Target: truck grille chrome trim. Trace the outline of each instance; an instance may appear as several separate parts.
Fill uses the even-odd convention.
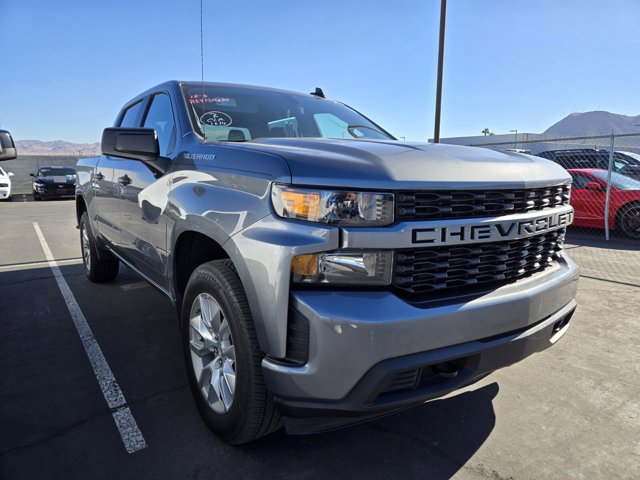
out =
[[[412,294],[450,290],[461,292],[482,284],[505,284],[522,277],[544,270],[557,260],[558,253],[562,248],[565,232],[565,228],[523,239],[509,241],[415,249],[397,250],[393,283],[395,287]]]
[[[396,192],[396,220],[404,221],[419,220],[464,218],[488,216],[497,216],[541,210],[569,204],[570,190],[570,184],[550,187],[529,189],[484,190],[444,190],[422,191],[402,191]]]

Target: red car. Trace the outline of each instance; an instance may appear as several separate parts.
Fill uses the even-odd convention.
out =
[[[571,204],[575,210],[574,226],[578,226],[605,229],[604,223],[606,191],[607,171],[600,169],[568,169],[573,179],[571,198]],[[627,237],[640,240],[640,181],[631,178],[612,171],[611,178],[611,188],[609,212],[609,228]]]

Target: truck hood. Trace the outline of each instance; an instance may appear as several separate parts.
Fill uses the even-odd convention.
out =
[[[482,188],[533,188],[564,183],[570,180],[569,174],[557,164],[545,159],[529,155],[507,152],[498,152],[484,148],[394,141],[288,138],[267,138],[241,143],[244,148],[276,154],[284,158],[290,168],[293,184],[306,185],[385,189]]]

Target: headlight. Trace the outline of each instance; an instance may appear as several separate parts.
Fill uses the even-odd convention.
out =
[[[45,185],[45,184],[38,182],[34,182],[34,185],[37,187],[44,187]]]
[[[341,251],[297,256],[292,259],[291,269],[292,273],[292,282],[297,283],[308,283],[312,284],[325,283],[347,285],[387,285],[391,283],[393,256],[392,251]]]
[[[345,226],[381,226],[393,223],[394,217],[394,203],[393,194],[389,193],[361,192],[347,190],[331,191],[333,190],[297,188],[277,184],[272,186],[272,203],[277,215],[281,217]]]

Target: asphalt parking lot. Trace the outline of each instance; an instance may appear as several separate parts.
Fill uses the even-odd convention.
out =
[[[175,313],[169,301],[124,267],[115,282],[100,286],[87,282],[82,269],[73,201],[21,202],[0,203],[0,479],[166,478],[170,479],[323,478],[375,479],[380,478],[541,479],[640,478],[640,273],[629,265],[639,261],[640,250],[629,244],[601,249],[597,238],[579,237],[570,246],[586,274],[580,281],[579,307],[566,336],[554,347],[490,376],[462,392],[377,421],[327,434],[297,437],[280,432],[244,447],[228,447],[209,432],[199,417],[188,388]],[[47,244],[71,293],[117,383],[144,440],[129,454],[114,420],[119,410],[109,406],[97,379],[78,331],[46,256],[41,239]],[[618,260],[621,266],[611,269],[605,255]]]

